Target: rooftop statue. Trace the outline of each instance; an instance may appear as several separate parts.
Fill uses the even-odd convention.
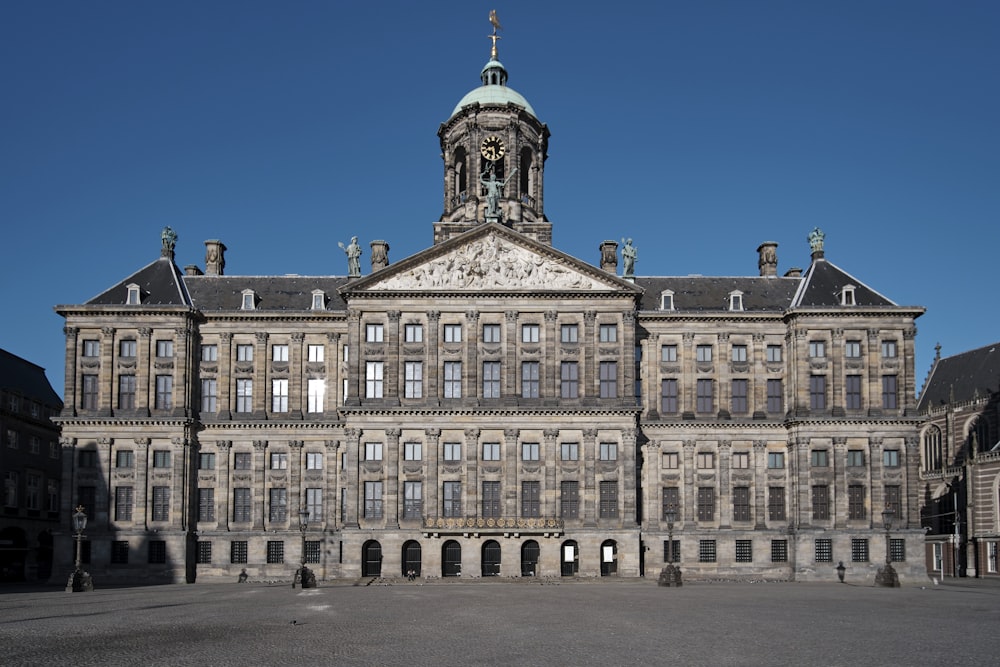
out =
[[[627,239],[623,239],[622,257],[623,261],[623,277],[634,277],[634,266],[637,259],[637,250],[632,244],[632,238]]]
[[[825,235],[820,228],[816,227],[809,234],[807,238],[812,252],[823,251],[824,249],[824,243]]]
[[[350,244],[346,246],[341,242],[338,242],[339,247],[346,253],[348,260],[348,277],[355,278],[361,276],[360,263],[360,258],[362,251],[360,246],[357,241],[357,236],[352,236]]]
[[[162,249],[160,253],[164,256],[168,256],[172,257],[174,252],[175,247],[178,236],[170,226],[165,226],[162,231],[161,236]]]

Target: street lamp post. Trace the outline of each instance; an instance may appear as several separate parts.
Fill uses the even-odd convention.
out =
[[[886,587],[900,587],[898,576],[891,563],[891,543],[890,534],[892,522],[895,514],[891,507],[887,507],[882,513],[883,523],[885,530],[885,563],[883,567],[879,569],[876,575],[876,585]]]
[[[316,587],[316,581],[314,573],[307,567],[306,563],[307,559],[306,548],[306,533],[310,516],[309,510],[303,508],[299,512],[299,524],[301,535],[301,563],[299,568],[293,581],[293,588],[296,580],[300,582],[302,589]]]
[[[668,532],[667,565],[661,571],[657,585],[668,587],[674,586],[678,587],[682,585],[681,572],[679,568],[674,565],[673,538],[673,530],[676,517],[676,510],[673,505],[669,505],[665,512],[665,519],[667,523]]]
[[[93,590],[93,583],[90,574],[82,570],[82,547],[83,533],[87,525],[87,516],[82,505],[79,505],[72,516],[73,528],[75,532],[76,549],[75,550],[75,568],[71,575],[67,586],[67,590],[73,592],[84,592]]]

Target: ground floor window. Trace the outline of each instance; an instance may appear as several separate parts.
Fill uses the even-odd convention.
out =
[[[148,563],[153,564],[162,564],[166,563],[166,542],[161,540],[152,540],[148,542]]]
[[[771,540],[771,562],[787,562],[788,558],[788,549],[787,540]]]
[[[664,562],[673,562],[675,563],[680,562],[680,540],[672,540],[672,545],[670,540],[663,540],[664,556]]]
[[[305,545],[304,562],[316,564],[321,562],[321,541],[307,541]]]
[[[752,562],[752,540],[744,540],[738,539],[736,542],[736,551],[735,556],[736,562]]]
[[[998,547],[999,543],[995,541],[986,542],[986,550],[987,572],[992,573],[998,573],[998,558],[1000,555]]]
[[[196,548],[196,562],[199,564],[208,564],[212,562],[212,542],[208,541],[198,541]]]
[[[279,564],[284,562],[284,541],[268,541],[266,553],[267,559],[267,563],[272,564]]]
[[[823,539],[815,539],[815,562],[833,562],[832,549],[832,539],[821,538]]]
[[[940,543],[933,543],[932,547],[933,553],[933,557],[932,570],[935,571],[941,572],[943,567],[943,545]]]
[[[716,562],[717,557],[716,546],[716,540],[699,540],[699,562]]]
[[[247,563],[248,551],[248,545],[246,541],[233,541],[231,544],[231,563],[238,564]]]
[[[853,538],[851,544],[852,562],[868,562],[869,558],[868,539],[864,538]]]
[[[112,542],[111,555],[111,564],[128,564],[129,546],[129,541],[117,540]]]

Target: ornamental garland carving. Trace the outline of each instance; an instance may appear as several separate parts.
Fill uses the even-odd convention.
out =
[[[562,264],[535,254],[491,235],[485,238],[472,242],[449,253],[403,273],[386,279],[373,286],[374,290],[403,290],[440,288],[470,290],[529,287],[555,289],[573,288],[578,289],[589,289],[594,287],[594,281]]]

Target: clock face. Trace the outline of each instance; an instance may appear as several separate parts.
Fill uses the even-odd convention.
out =
[[[503,157],[505,153],[505,146],[502,140],[495,135],[491,135],[483,140],[481,146],[481,154],[487,159],[491,161],[496,161]]]

